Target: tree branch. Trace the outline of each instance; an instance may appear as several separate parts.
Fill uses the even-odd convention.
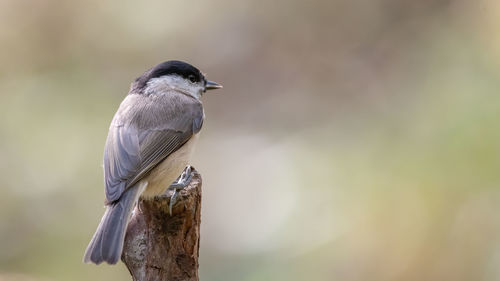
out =
[[[193,169],[193,176],[189,185],[180,191],[177,201],[172,210],[172,217],[169,213],[170,194],[150,200],[139,200],[127,229],[122,256],[122,260],[126,265],[135,281],[175,281],[179,280],[192,281],[199,281],[198,265],[201,213],[201,175]]]

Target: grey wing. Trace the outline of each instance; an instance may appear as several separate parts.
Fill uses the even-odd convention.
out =
[[[139,171],[141,163],[140,147],[139,142],[139,136],[136,128],[123,126],[111,126],[109,130],[104,152],[104,169],[106,202],[113,202],[119,198],[126,188],[128,179]]]
[[[178,149],[200,130],[203,122],[203,110],[200,104],[193,104],[189,109],[177,115],[169,120],[163,120],[164,126],[162,127],[154,126],[150,129],[137,127],[133,124],[125,125],[111,126],[106,143],[104,156],[105,190],[107,204],[118,200],[125,190],[138,182],[143,178],[157,165],[163,160]]]

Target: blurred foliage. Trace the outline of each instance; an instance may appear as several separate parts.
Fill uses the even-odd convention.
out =
[[[0,4],[0,158],[0,280],[130,280],[125,266],[93,266],[81,264],[82,254],[103,212],[102,152],[108,124],[133,79],[151,66],[168,59],[187,60],[206,72],[209,78],[225,86],[220,92],[203,96],[207,118],[193,164],[204,175],[204,190],[200,272],[202,280],[500,280],[500,94],[500,2],[493,0],[467,1],[463,0],[283,1],[120,1],[2,0]]]

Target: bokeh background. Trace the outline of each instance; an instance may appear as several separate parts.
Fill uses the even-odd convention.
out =
[[[193,165],[204,175],[200,268],[201,280],[342,280],[500,280],[500,2],[496,0],[414,0],[212,1],[123,1],[0,0],[0,281],[131,280],[123,264],[114,267],[85,265],[80,260],[103,212],[102,152],[109,122],[128,89],[130,82],[148,68],[167,59],[181,59],[196,65],[212,79],[224,85],[224,90],[204,95],[206,119]]]

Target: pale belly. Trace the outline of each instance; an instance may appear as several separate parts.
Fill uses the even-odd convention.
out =
[[[199,135],[196,134],[178,150],[171,154],[156,167],[151,172],[148,176],[140,182],[147,181],[147,189],[142,193],[141,197],[148,198],[163,194],[167,189],[179,176],[189,162]]]

